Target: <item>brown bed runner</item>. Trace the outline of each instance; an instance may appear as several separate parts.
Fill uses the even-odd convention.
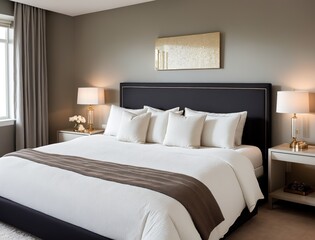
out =
[[[209,189],[202,183],[198,180],[187,175],[170,172],[147,168],[133,166],[106,162],[72,156],[44,153],[39,151],[28,149],[24,149],[19,151],[8,154],[5,156],[16,156],[42,164],[75,172],[87,176],[93,177],[124,184],[145,188],[159,192],[169,196],[177,200],[186,208],[203,240],[207,240],[212,230],[220,223],[224,220],[222,213],[215,199]]]

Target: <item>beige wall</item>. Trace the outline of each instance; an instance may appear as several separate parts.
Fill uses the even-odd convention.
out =
[[[315,91],[315,50],[314,46],[315,38],[315,15],[313,11],[315,7],[315,1],[311,0],[266,0],[262,1],[242,0],[229,1],[215,0],[158,0],[154,2],[113,10],[80,16],[74,18],[74,69],[73,89],[67,89],[75,95],[77,86],[103,86],[107,88],[109,93],[106,100],[108,104],[114,103],[118,104],[119,83],[123,81],[196,82],[271,82],[274,86],[273,101],[273,145],[290,140],[290,115],[275,113],[275,98],[276,90],[282,89],[306,89]],[[154,42],[157,37],[209,32],[220,31],[222,35],[222,69],[216,70],[195,70],[158,72],[154,70]],[[304,138],[315,144],[315,115],[308,115],[304,122],[310,121],[308,125],[304,127]],[[104,122],[108,112],[109,105],[98,108],[97,119],[99,125]],[[75,105],[76,113],[84,113],[83,107]]]
[[[15,150],[15,129],[14,125],[9,125],[11,126],[4,126],[0,127],[0,157],[7,153],[11,152]]]
[[[290,140],[290,115],[275,113],[275,99],[276,89],[307,89],[315,92],[315,16],[312,12],[315,7],[315,0],[266,0],[262,1],[242,0],[229,1],[215,0],[156,0],[158,1],[118,9],[80,16],[74,18],[50,12],[47,15],[47,28],[49,95],[50,141],[56,141],[56,130],[69,126],[68,117],[76,113],[85,114],[85,107],[76,105],[76,92],[78,86],[102,86],[107,88],[107,105],[96,107],[96,121],[99,126],[105,122],[108,114],[109,104],[114,103],[118,104],[119,83],[123,81],[195,82],[271,82],[274,86],[273,101],[273,145]],[[157,37],[209,32],[220,31],[222,35],[222,68],[218,70],[194,70],[158,72],[154,70],[154,42]],[[303,117],[303,138],[315,144],[315,115],[309,114]],[[0,13],[13,15],[13,3],[7,0],[0,0]]]
[[[0,0],[0,14],[10,15],[13,16],[14,12],[14,3],[8,0]]]
[[[74,41],[73,37],[74,25],[73,26],[74,19],[71,17],[51,12],[47,12],[46,20],[47,22],[47,53],[48,77],[49,111],[49,134],[50,142],[55,142],[57,137],[57,129],[63,129],[68,126],[68,117],[74,113],[75,93],[75,83],[73,74],[74,70],[73,58],[74,54]]]
[[[315,49],[313,45],[315,38],[315,16],[311,13],[315,6],[315,2],[311,0],[269,0],[261,1],[239,0],[234,1],[210,0],[158,0],[154,2],[81,16],[74,18],[54,13],[47,12],[47,26],[49,97],[50,141],[55,142],[57,130],[69,126],[68,117],[76,113],[85,114],[85,108],[76,104],[76,89],[80,86],[103,86],[107,88],[107,105],[96,107],[96,122],[98,126],[105,122],[108,114],[109,104],[114,103],[118,104],[119,88],[120,81],[156,81],[165,82],[169,81],[194,82],[271,82],[274,86],[274,95],[277,89],[307,89],[315,91]],[[154,70],[154,42],[157,37],[220,31],[222,35],[222,70],[203,70],[158,72]],[[273,106],[273,145],[290,139],[290,115],[275,113],[275,100]],[[303,117],[302,136],[309,141],[315,143],[315,117],[311,114]],[[0,13],[13,15],[13,3],[7,0],[0,0]]]

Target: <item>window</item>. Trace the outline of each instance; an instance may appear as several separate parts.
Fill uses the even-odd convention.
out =
[[[12,115],[12,93],[13,63],[13,30],[11,27],[12,21],[7,18],[4,18],[3,15],[0,15],[0,120],[9,119]]]

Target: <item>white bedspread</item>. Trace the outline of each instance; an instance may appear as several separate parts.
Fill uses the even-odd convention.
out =
[[[186,209],[177,201],[163,194],[137,187],[102,180],[55,168],[14,157],[2,157],[0,161],[0,196],[4,197],[65,221],[113,239],[173,240],[180,239],[184,240],[201,239]],[[218,239],[224,235],[240,214],[246,205],[252,211],[257,201],[263,197],[257,182],[251,162],[245,157],[235,151],[211,148],[205,149],[187,149],[172,147],[167,147],[157,144],[138,144],[119,142],[113,137],[101,135],[94,135],[87,137],[83,137],[67,142],[45,146],[37,149],[44,152],[72,155],[125,164],[152,168],[181,173],[194,177],[208,186],[218,203],[224,216],[225,220],[212,231],[209,239]]]

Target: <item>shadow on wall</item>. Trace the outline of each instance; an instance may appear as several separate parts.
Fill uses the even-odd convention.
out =
[[[109,105],[114,104],[119,105],[119,101],[118,103],[112,100],[117,99],[119,99],[119,91],[115,90],[117,89],[106,88],[105,93],[105,103],[107,104],[111,104]]]
[[[315,113],[315,93],[310,93],[310,111],[311,113]]]

